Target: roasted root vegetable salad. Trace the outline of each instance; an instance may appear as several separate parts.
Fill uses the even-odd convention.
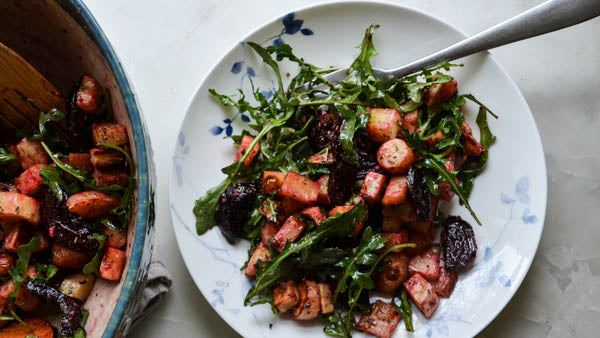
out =
[[[71,94],[67,99],[67,112],[56,109],[40,113],[38,126],[32,130],[20,130],[22,138],[17,144],[4,144],[0,151],[0,237],[2,242],[0,257],[0,337],[55,337],[85,337],[84,324],[88,315],[83,306],[98,278],[117,283],[121,278],[125,261],[126,230],[132,211],[133,193],[135,188],[134,167],[128,149],[128,138],[125,126],[112,122],[111,102],[107,93],[95,79],[84,75],[74,86]],[[56,323],[56,330],[50,322]]]
[[[254,118],[251,129],[231,138],[239,148],[234,163],[222,169],[226,179],[195,202],[194,210],[199,235],[215,225],[232,245],[238,238],[250,241],[249,257],[242,270],[254,282],[245,299],[245,305],[270,304],[274,312],[301,320],[324,319],[326,335],[349,338],[355,329],[381,337],[391,337],[402,320],[407,331],[412,331],[412,302],[427,319],[433,315],[441,297],[450,297],[461,272],[473,265],[478,248],[471,225],[458,216],[446,216],[437,210],[440,201],[450,201],[455,195],[470,212],[475,221],[480,223],[468,201],[475,177],[484,169],[494,137],[487,125],[487,114],[495,115],[470,94],[459,94],[454,77],[440,72],[459,65],[445,63],[399,79],[385,87],[374,75],[369,59],[376,54],[371,37],[378,26],[373,25],[366,30],[358,58],[350,66],[346,79],[336,84],[327,83],[322,76],[333,69],[319,68],[294,55],[289,45],[263,47],[250,42],[246,43],[275,73],[280,87],[270,101],[257,88],[252,94],[258,105],[250,104],[241,90],[235,97],[209,92],[225,106],[232,106]],[[461,110],[468,99],[480,106],[477,118],[481,136],[477,141]],[[277,62],[286,59],[299,66],[299,73],[284,87]],[[370,301],[376,296],[383,296],[383,300]]]

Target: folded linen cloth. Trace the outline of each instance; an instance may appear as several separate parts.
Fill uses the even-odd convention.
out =
[[[154,257],[153,256],[148,271],[148,278],[136,311],[134,320],[133,321],[131,327],[135,326],[153,310],[168,293],[172,284],[172,280],[170,274],[161,261]]]

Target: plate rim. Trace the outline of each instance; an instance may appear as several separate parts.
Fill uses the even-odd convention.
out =
[[[180,134],[197,98],[201,95],[200,90],[225,58],[237,48],[240,42],[247,41],[248,38],[280,20],[289,13],[299,13],[317,8],[350,4],[361,4],[371,6],[388,6],[411,13],[421,15],[438,22],[455,31],[464,38],[470,37],[465,32],[446,20],[426,11],[404,4],[391,2],[386,0],[334,0],[332,1],[324,1],[286,11],[280,11],[279,14],[259,25],[241,38],[217,58],[210,67],[206,74],[195,88],[193,94],[189,100],[176,137]],[[545,179],[542,186],[537,189],[543,197],[543,213],[539,213],[540,225],[533,255],[525,262],[526,271],[518,280],[514,280],[515,288],[510,290],[510,296],[504,298],[502,306],[498,307],[488,319],[474,325],[473,336],[480,333],[495,320],[506,307],[520,288],[532,265],[538,250],[544,228],[547,209],[547,192],[548,180],[545,153],[539,130],[532,111],[520,88],[504,67],[494,56],[490,51],[484,51],[486,55],[508,80],[511,86],[515,89],[518,96],[529,114],[527,115],[536,130],[533,137],[537,142],[540,148],[541,154],[542,175]],[[194,275],[190,272],[188,260],[184,254],[178,232],[175,231],[177,220],[172,209],[174,196],[173,183],[175,179],[175,167],[172,161],[169,173],[169,212],[179,251],[184,261],[186,267],[196,287],[208,302],[205,293],[199,286]],[[226,310],[211,306],[212,310],[216,312],[223,321],[237,333],[243,336],[243,331],[235,325],[226,320],[224,314]],[[172,154],[177,150],[177,141],[175,143]]]

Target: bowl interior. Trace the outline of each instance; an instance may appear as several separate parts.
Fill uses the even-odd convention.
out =
[[[451,298],[443,299],[433,318],[426,321],[415,307],[414,316],[416,336],[422,337],[435,335],[474,336],[493,319],[513,295],[526,273],[535,253],[542,229],[546,202],[546,176],[543,152],[536,126],[529,109],[517,87],[499,65],[487,54],[479,54],[460,60],[466,66],[451,71],[458,81],[460,93],[472,93],[501,117],[497,120],[488,118],[492,130],[497,136],[497,143],[491,148],[489,166],[477,181],[469,201],[485,225],[479,227],[464,208],[455,201],[444,206],[444,211],[462,216],[474,226],[479,247],[479,253],[474,268],[463,274]],[[225,109],[207,93],[211,87],[221,93],[234,94],[241,86],[250,97],[250,79],[268,95],[275,86],[273,73],[242,43],[235,46],[219,60],[200,86],[189,106],[178,137],[171,171],[170,192],[172,220],[181,252],[194,281],[212,306],[237,332],[245,336],[322,335],[323,323],[302,323],[272,314],[269,306],[244,307],[243,300],[251,282],[239,271],[247,257],[248,243],[227,244],[216,227],[201,237],[195,234],[193,209],[194,201],[224,178],[220,169],[233,161],[235,149],[230,139],[222,138],[231,130],[238,133],[249,124],[234,111]],[[382,26],[375,34],[374,41],[378,53],[373,62],[375,67],[388,68],[403,64],[447,46],[463,38],[463,34],[451,26],[424,13],[389,3],[354,1],[319,5],[301,10],[268,23],[242,40],[257,42],[264,46],[284,42],[291,45],[297,56],[321,67],[346,66],[355,58],[365,29],[373,22]],[[469,103],[465,109],[466,118],[473,127],[478,107]],[[281,72],[294,74],[298,68],[288,63],[283,63]],[[400,326],[395,336],[405,336],[405,330]]]
[[[84,74],[90,75],[99,81],[110,92],[115,120],[127,127],[131,146],[132,157],[137,164],[138,160],[136,143],[143,142],[133,130],[142,126],[132,125],[121,89],[108,61],[103,52],[89,35],[91,28],[89,22],[77,21],[64,9],[86,11],[85,7],[77,7],[77,1],[63,1],[44,0],[40,1],[0,1],[0,41],[17,52],[41,73],[64,95],[68,94],[74,82]],[[127,272],[137,274],[138,266],[131,272],[129,258],[124,269],[123,277],[119,283],[108,282],[102,279],[98,279],[89,298],[84,306],[91,314],[85,326],[89,337],[101,337],[110,321],[119,324],[120,318],[111,318],[122,291]],[[131,257],[136,237],[136,212],[133,216],[127,231],[127,258]],[[145,180],[141,185],[147,184],[147,173]],[[136,192],[136,206],[139,197]]]

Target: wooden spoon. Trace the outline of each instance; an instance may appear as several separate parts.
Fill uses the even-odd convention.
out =
[[[17,130],[28,130],[38,125],[39,111],[46,112],[52,108],[57,108],[65,112],[65,100],[52,84],[30,64],[10,48],[1,43],[0,45],[0,140],[7,142],[14,142],[18,140],[17,135]],[[60,129],[61,135],[64,131],[64,124]]]

